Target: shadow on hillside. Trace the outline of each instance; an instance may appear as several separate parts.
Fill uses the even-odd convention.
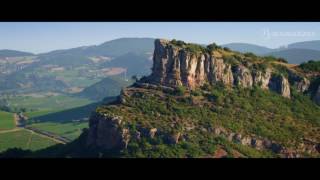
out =
[[[115,97],[108,97],[103,100],[104,101],[89,104],[84,106],[74,108],[61,111],[44,115],[32,118],[32,122],[51,122],[68,123],[72,121],[77,122],[83,121],[87,121],[90,115],[99,105],[109,103],[115,100],[117,98]]]

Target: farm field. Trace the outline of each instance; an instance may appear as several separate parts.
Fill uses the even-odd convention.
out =
[[[58,135],[65,137],[71,140],[73,140],[77,138],[81,133],[83,128],[88,128],[88,122],[84,121],[86,122],[66,122],[62,123],[56,122],[46,122],[34,123],[29,126],[46,131],[51,132]]]
[[[91,113],[100,103],[92,103],[87,105],[79,107],[72,108],[58,111],[45,111],[47,110],[31,112],[25,113],[29,118],[28,126],[59,135],[67,138],[73,140],[77,138],[81,133],[83,128],[88,128],[88,119]]]
[[[11,113],[0,111],[0,131],[3,130],[13,129],[15,126],[13,114]]]
[[[62,95],[56,95],[52,96],[40,96],[36,97],[30,96],[18,96],[10,98],[10,105],[20,108],[26,108],[26,112],[23,113],[28,117],[27,125],[41,130],[50,132],[67,138],[74,141],[81,133],[83,128],[88,127],[88,123],[85,118],[87,118],[92,110],[96,107],[96,104],[89,100],[83,98],[79,98]],[[11,148],[19,148],[27,150],[38,150],[57,144],[53,140],[30,132],[24,129],[15,129],[15,125],[13,113],[11,113],[0,111],[0,152],[4,151]]]
[[[70,108],[82,106],[90,103],[93,101],[84,98],[72,97],[65,95],[58,95],[54,96],[41,97],[23,96],[19,96],[13,97],[9,99],[10,106],[16,108],[25,108],[29,111],[29,115],[32,111],[29,110],[37,111],[57,111]]]
[[[46,138],[40,136],[36,134],[23,129],[17,131],[5,133],[0,133],[0,152],[2,152],[10,148],[20,148],[26,150],[31,150],[33,151],[45,148],[57,144],[53,140]]]

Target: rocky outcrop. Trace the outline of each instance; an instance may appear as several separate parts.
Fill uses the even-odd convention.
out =
[[[172,144],[177,144],[178,143],[181,136],[181,133],[179,132],[174,134],[173,133],[170,137],[169,135],[169,143]]]
[[[126,148],[126,147],[129,142],[130,138],[130,134],[128,129],[122,127],[124,123],[121,119],[120,117],[115,116],[111,116],[107,114],[100,114],[96,113],[90,118],[89,127],[89,131],[88,135],[87,144],[89,146],[94,146],[99,147],[105,149],[122,148]]]
[[[155,134],[156,134],[157,130],[156,128],[153,128],[149,130],[149,136],[150,138],[154,138]]]
[[[255,85],[263,89],[268,89],[268,86],[270,81],[271,75],[271,71],[272,73],[271,69],[267,68],[265,72],[259,71],[255,72],[253,77],[254,79],[254,85]]]
[[[249,88],[247,87],[252,87],[253,83],[253,80],[250,70],[243,65],[240,65],[236,67],[234,73],[235,84],[242,87]]]
[[[270,81],[269,86],[270,89],[280,94],[285,97],[290,98],[291,95],[290,90],[290,85],[287,78],[281,75],[282,76],[273,76]]]
[[[215,58],[214,56],[210,56],[212,57],[208,59],[208,66],[209,68],[207,72],[208,72],[208,78],[210,83],[213,84],[220,82],[221,83],[227,86],[232,86],[234,81],[234,79],[233,74],[231,69],[231,65],[227,64],[224,63],[223,59],[219,58]]]
[[[295,84],[297,88],[297,91],[302,93],[308,90],[308,89],[310,85],[310,81],[307,79],[303,77],[304,78],[302,78],[297,81],[296,82]]]
[[[272,75],[272,69],[268,68],[263,71],[261,70],[252,70],[248,67],[250,63],[236,65],[232,65],[225,62],[222,55],[216,51],[209,53],[199,52],[197,53],[189,51],[185,48],[173,45],[170,41],[161,39],[155,40],[155,47],[153,61],[152,74],[143,81],[143,83],[148,83],[157,85],[170,87],[185,86],[191,89],[199,87],[206,83],[213,84],[221,83],[227,86],[240,86],[248,89],[254,85],[262,88],[263,89],[270,89],[281,94],[281,95],[290,99],[290,85],[287,77]],[[305,78],[301,78],[293,81],[293,83],[300,92],[304,92],[309,88],[310,82]]]
[[[320,105],[320,85],[319,85],[315,94],[314,98],[313,99],[316,104]]]
[[[233,85],[233,77],[231,69],[231,65],[225,64],[223,60],[220,56],[206,53],[200,54],[192,53],[182,48],[172,46],[169,41],[165,40],[155,40],[155,49],[153,59],[153,64],[152,73],[148,80],[150,83],[159,84],[172,87],[183,85],[192,89],[193,88],[201,86],[207,82],[214,84],[214,83],[221,82],[226,85]]]

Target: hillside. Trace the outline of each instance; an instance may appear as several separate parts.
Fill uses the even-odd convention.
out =
[[[273,49],[265,47],[252,44],[244,43],[233,43],[222,45],[222,47],[227,47],[232,50],[244,53],[249,52],[259,55],[264,56],[274,56],[279,58],[280,57],[285,59],[290,63],[294,64],[298,64],[311,60],[319,60],[320,58],[320,41],[316,40],[314,41],[310,41],[300,42],[289,44],[284,48],[277,48]]]
[[[154,39],[150,38],[121,38],[109,41],[108,41],[99,45],[87,46],[62,50],[51,51],[51,52],[39,54],[39,56],[48,56],[67,55],[88,56],[105,56],[116,57],[127,53],[134,52],[138,54],[139,54],[147,52],[152,52],[153,48],[153,43]]]
[[[0,58],[12,57],[16,57],[29,56],[33,56],[34,54],[26,52],[19,51],[13,50],[0,50]]]
[[[103,63],[103,66],[110,67],[120,67],[126,69],[127,69],[127,74],[128,76],[137,75],[141,76],[150,74],[150,70],[152,66],[152,60],[147,56],[149,55],[144,55],[133,53],[129,53],[116,57],[114,60]]]
[[[280,57],[285,59],[289,61],[287,62],[294,64],[298,64],[311,60],[319,60],[320,58],[320,51],[316,50],[306,49],[285,49],[283,50],[275,51],[264,55],[268,56],[269,55],[280,58]]]
[[[66,146],[59,145],[28,154],[29,157],[141,157],[167,158],[178,157],[183,158],[260,157],[294,157],[320,157],[320,138],[319,134],[320,126],[320,109],[319,105],[320,99],[320,78],[318,74],[313,72],[318,68],[309,69],[314,66],[314,61],[300,66],[296,66],[285,63],[280,59],[268,57],[260,57],[250,53],[244,54],[228,50],[212,44],[206,47],[181,41],[156,40],[154,54],[152,72],[150,76],[141,79],[133,85],[123,90],[116,100],[100,105],[92,114],[89,121],[89,129],[85,129],[80,137]]]
[[[287,48],[294,49],[307,49],[320,51],[320,40],[315,40],[313,41],[308,41],[293,43],[288,45]]]
[[[86,88],[82,91],[81,92],[76,94],[76,96],[84,97],[96,101],[100,101],[106,97],[117,96],[119,95],[122,88],[129,86],[132,82],[132,80],[131,79],[127,81],[126,81],[121,78],[117,77],[111,78],[108,77]]]
[[[43,92],[76,93],[98,82],[107,77],[117,75],[124,76],[125,71],[128,77],[135,75],[143,76],[149,74],[153,62],[149,59],[152,55],[154,38],[120,38],[103,43],[99,45],[80,47],[70,49],[60,50],[40,54],[30,57],[18,57],[0,60],[0,82],[2,85],[0,88],[0,93],[5,92],[20,93]]]

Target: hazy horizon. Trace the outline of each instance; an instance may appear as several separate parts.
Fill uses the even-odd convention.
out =
[[[246,43],[253,44],[270,48],[277,48],[281,46],[297,42],[305,41],[320,40],[320,23],[316,22],[305,23],[301,22],[244,22],[151,22],[58,22],[0,22],[0,49],[6,49],[30,52],[35,53],[43,53],[60,49],[68,49],[83,46],[98,45],[104,42],[120,38],[152,38],[177,39],[200,44],[208,44],[214,42],[220,45],[231,43]]]

